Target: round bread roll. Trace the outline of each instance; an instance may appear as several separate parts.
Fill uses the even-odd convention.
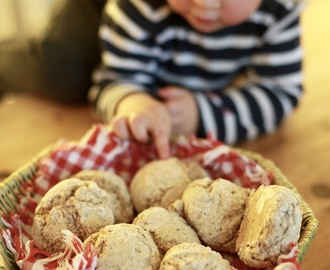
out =
[[[159,270],[217,270],[234,270],[234,268],[217,252],[211,250],[211,248],[195,243],[182,243],[171,248],[165,255],[161,263]]]
[[[36,209],[32,231],[32,235],[36,246],[42,250],[51,253],[55,253],[64,250],[65,244],[63,237],[62,230],[69,230],[83,241],[91,234],[97,231],[104,226],[114,223],[114,217],[111,208],[112,201],[110,195],[95,183],[91,181],[83,181],[75,178],[71,178],[60,182],[50,189],[41,200]]]
[[[235,253],[235,246],[238,233],[245,209],[247,200],[250,190],[239,186],[227,180],[222,179],[212,180],[207,178],[196,180],[189,185],[184,192],[182,197],[184,214],[187,220],[195,230],[204,244],[211,247],[214,250]]]
[[[123,223],[121,224],[109,225],[88,237],[83,244],[86,246],[89,242],[98,253],[97,268],[99,270],[119,269],[124,270],[158,270],[161,260],[161,256],[157,247],[149,233],[141,228],[142,227],[132,224],[127,224]]]
[[[72,176],[72,177],[77,178],[83,180],[95,181],[98,185],[100,187],[109,193],[112,199],[112,209],[115,219],[115,223],[129,223],[133,221],[134,215],[134,210],[133,206],[127,185],[123,178],[114,173],[110,172],[94,170],[83,170]]]
[[[168,211],[167,209],[160,207],[152,207],[143,211],[133,220],[133,224],[138,225],[150,233],[153,239],[161,253],[163,255],[173,246],[186,242],[193,243],[191,242],[200,243],[200,241],[197,234],[191,226],[180,216],[177,213]]]
[[[265,268],[275,266],[280,255],[290,253],[290,243],[295,243],[299,240],[302,218],[302,212],[301,203],[298,195],[291,190],[283,186],[274,185],[268,186],[260,186],[256,191],[252,191],[247,202],[247,206],[241,226],[236,244],[236,248],[239,258],[246,264],[252,267],[261,268]]]
[[[207,175],[204,169],[196,162],[184,162],[177,158],[170,158],[165,160],[157,160],[149,162],[139,169],[133,178],[130,187],[130,191],[134,207],[138,213],[152,206],[159,206],[166,208],[177,199],[181,198],[182,193],[189,183],[196,179],[205,177]]]

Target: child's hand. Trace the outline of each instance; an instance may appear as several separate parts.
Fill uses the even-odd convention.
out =
[[[170,156],[169,141],[171,134],[171,121],[169,112],[163,103],[144,93],[136,93],[126,97],[117,105],[115,116],[110,123],[110,128],[122,139],[129,139],[134,138],[141,142],[147,142],[149,139],[149,135],[152,137],[156,146],[158,154],[160,158],[167,158]]]
[[[158,96],[162,99],[170,114],[172,125],[172,134],[181,134],[188,135],[195,134],[198,128],[199,114],[198,107],[194,97],[190,91],[184,88],[179,87],[175,86],[166,86],[166,87],[159,89]]]

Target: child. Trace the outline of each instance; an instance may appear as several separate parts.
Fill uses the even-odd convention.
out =
[[[122,140],[132,138],[145,143],[151,135],[157,148],[160,158],[169,157],[169,137],[174,134],[195,134],[201,138],[211,131],[218,139],[231,145],[243,140],[255,139],[260,134],[273,132],[297,105],[302,93],[302,54],[300,46],[300,31],[299,18],[302,6],[294,0],[113,0],[107,2],[99,30],[102,64],[94,73],[94,84],[90,92],[90,99],[95,105],[99,114]]]

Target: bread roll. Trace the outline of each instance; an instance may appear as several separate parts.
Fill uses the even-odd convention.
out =
[[[245,209],[247,200],[250,190],[239,186],[227,180],[223,179],[212,180],[207,178],[196,180],[189,185],[184,192],[182,197],[184,214],[187,220],[196,231],[204,244],[211,247],[214,250],[235,253],[236,240]],[[171,206],[178,208],[178,201]]]
[[[79,179],[72,178],[61,181],[48,191],[42,199],[36,209],[32,230],[32,234],[35,245],[40,249],[52,253],[63,251],[65,247],[62,230],[69,230],[83,241],[91,234],[98,231],[102,227],[114,223],[114,217],[112,211],[111,199],[109,194],[92,181],[83,181]]]
[[[223,259],[220,253],[211,250],[211,248],[195,243],[182,243],[171,248],[165,255],[161,263],[159,270],[233,270],[236,269],[230,266],[229,262]]]
[[[160,265],[161,257],[157,247],[150,234],[139,226],[131,224],[120,224],[110,225],[103,228],[98,232],[93,234],[85,240],[83,244],[86,245],[90,243],[98,253],[97,270],[110,270],[114,269],[129,270],[158,270]]]
[[[200,243],[200,241],[197,234],[191,226],[187,223],[185,219],[180,216],[176,213],[161,207],[152,207],[143,211],[134,219],[133,224],[138,225],[150,233],[152,237],[158,248],[163,255],[173,246],[180,244],[184,242],[190,242]]]
[[[240,259],[246,264],[252,267],[259,268],[263,268],[275,266],[280,255],[290,253],[290,243],[297,242],[300,236],[300,232],[302,219],[302,212],[300,199],[293,191],[283,186],[274,185],[268,186],[260,186],[257,190],[252,192],[249,197],[245,214],[241,225],[236,244],[236,250]]]
[[[127,185],[123,178],[118,175],[114,173],[110,172],[95,170],[83,170],[72,176],[73,177],[83,180],[93,181],[98,184],[98,186],[108,192],[112,200],[112,210],[115,219],[115,223],[129,223],[133,221],[134,215],[134,210],[133,206]]]
[[[138,170],[132,180],[130,187],[130,192],[134,207],[138,213],[152,206],[159,206],[166,208],[177,199],[181,198],[183,192],[189,183],[196,179],[205,177],[207,174],[198,162],[185,162],[177,158],[170,158],[165,160],[158,160],[152,161],[146,164]]]

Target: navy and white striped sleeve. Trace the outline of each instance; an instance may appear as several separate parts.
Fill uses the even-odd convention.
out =
[[[132,93],[139,91],[151,91],[154,86],[155,74],[158,69],[158,60],[159,53],[158,48],[152,45],[149,36],[149,32],[152,27],[156,27],[158,22],[164,19],[170,12],[169,8],[164,6],[155,7],[155,11],[150,9],[153,8],[142,1],[113,0],[108,2],[105,7],[99,31],[102,64],[93,72],[93,80],[94,84],[90,90],[89,99],[94,105],[100,118],[105,122],[110,121],[114,114],[115,107],[122,98]]]
[[[279,20],[272,24],[264,35],[259,49],[254,52],[247,67],[247,78],[242,86],[230,86],[220,93],[196,94],[196,98],[200,111],[200,123],[199,136],[204,136],[211,131],[219,139],[229,144],[235,144],[240,141],[253,139],[261,134],[274,132],[283,121],[293,110],[297,105],[302,95],[303,91],[302,84],[303,80],[302,71],[302,63],[303,55],[300,43],[300,35],[301,31],[299,21],[302,6],[298,5]],[[255,21],[263,17],[270,14],[263,14],[261,11],[255,14]]]

